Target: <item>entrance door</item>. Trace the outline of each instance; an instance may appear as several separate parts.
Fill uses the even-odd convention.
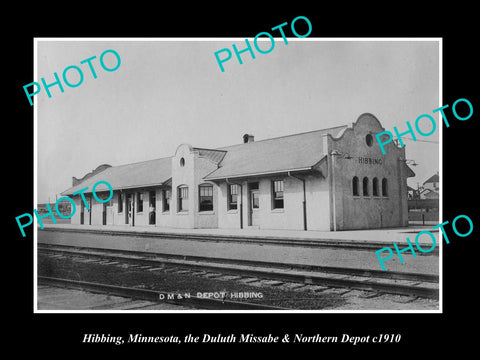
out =
[[[84,223],[84,218],[85,206],[83,201],[81,201],[81,205],[80,218],[80,224],[83,225]]]
[[[127,205],[128,203],[127,209],[128,215],[126,219],[126,223],[130,225],[130,226],[134,226],[134,218],[135,214],[134,207],[134,194],[128,194],[127,197]]]
[[[107,225],[107,203],[103,203],[102,220],[102,225]]]
[[[254,182],[256,183],[249,183],[248,185],[249,199],[249,212],[248,216],[249,226],[258,226],[260,221],[259,220],[259,210],[260,212],[259,203],[259,186],[258,182]]]
[[[251,222],[251,226],[258,226],[259,224],[259,190],[252,190],[250,193],[250,202]]]
[[[92,225],[92,196],[89,196],[88,198],[89,208],[88,212],[89,216],[89,225]]]

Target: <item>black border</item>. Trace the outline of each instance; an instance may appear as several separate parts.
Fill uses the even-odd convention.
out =
[[[3,32],[7,35],[13,33],[7,42],[9,56],[4,55],[8,84],[4,91],[9,116],[4,119],[7,130],[4,148],[7,160],[4,176],[14,177],[15,182],[8,181],[6,222],[8,231],[6,256],[13,261],[4,275],[10,290],[4,296],[6,313],[15,317],[6,327],[8,345],[17,350],[30,349],[37,355],[61,353],[60,348],[91,353],[106,349],[116,354],[128,352],[136,353],[148,349],[163,357],[167,345],[140,345],[122,346],[82,344],[83,334],[91,332],[118,335],[133,333],[160,335],[213,334],[244,333],[267,334],[302,333],[308,335],[340,336],[344,333],[363,336],[384,333],[401,333],[401,344],[374,345],[328,344],[278,344],[274,346],[283,351],[292,350],[296,353],[306,346],[314,351],[313,357],[325,350],[379,351],[384,355],[402,352],[411,356],[420,352],[453,347],[469,348],[474,346],[475,326],[467,327],[476,309],[475,281],[478,229],[466,238],[459,238],[449,232],[451,243],[444,246],[444,314],[145,314],[33,314],[33,235],[27,231],[27,238],[20,238],[14,217],[33,209],[33,110],[26,101],[22,86],[33,81],[33,37],[248,37],[301,15],[309,18],[313,27],[312,37],[443,37],[443,104],[451,104],[459,98],[467,98],[474,106],[474,116],[467,121],[451,120],[449,129],[443,127],[443,218],[451,222],[459,213],[468,215],[477,227],[476,184],[475,128],[480,110],[475,80],[479,78],[477,65],[474,8],[463,5],[424,7],[405,3],[385,4],[379,7],[362,3],[355,6],[343,3],[336,10],[321,4],[313,8],[293,9],[279,3],[265,12],[245,3],[210,5],[197,10],[184,3],[182,10],[173,10],[160,4],[128,4],[116,3],[100,8],[95,4],[66,8],[53,5],[41,10],[31,7],[21,10],[13,28]],[[211,356],[232,356],[233,344],[193,345],[183,347],[202,353],[207,348]],[[255,344],[247,347],[256,352],[269,345]],[[176,356],[183,351],[178,346],[174,346]]]

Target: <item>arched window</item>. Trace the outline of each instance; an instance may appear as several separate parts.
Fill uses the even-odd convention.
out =
[[[373,189],[372,190],[372,195],[375,196],[379,196],[379,186],[378,179],[375,177],[372,182]]]
[[[363,196],[367,196],[369,195],[368,188],[369,182],[367,177],[364,177],[363,180]]]
[[[359,196],[358,181],[359,181],[358,177],[354,176],[352,180],[352,192],[353,196]]]
[[[382,180],[382,196],[388,196],[388,187],[387,180],[388,179],[384,178]]]

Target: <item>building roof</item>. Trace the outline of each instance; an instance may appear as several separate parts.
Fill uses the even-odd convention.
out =
[[[422,191],[421,196],[425,198],[439,198],[439,193],[436,191],[429,189],[425,189],[427,190]]]
[[[277,173],[289,171],[310,169],[315,165],[326,155],[323,151],[323,135],[330,134],[335,137],[343,130],[348,127],[346,125],[326,129],[291,135],[246,143],[216,149],[227,151],[223,159],[219,164],[219,168],[207,175],[204,179],[209,180],[239,177],[273,173]]]
[[[136,188],[161,185],[169,181],[171,177],[171,157],[168,157],[123,165],[110,167],[101,172],[74,186],[63,192],[62,195],[73,195],[71,194],[88,186],[88,190],[84,193],[91,193],[93,185],[99,181],[105,181],[109,183],[114,190],[130,188]],[[98,184],[96,191],[108,190],[107,186],[103,184]]]
[[[439,174],[437,173],[435,174],[425,181],[423,184],[429,183],[433,183],[437,182],[438,184],[439,180]]]
[[[200,157],[204,157],[207,158],[213,162],[217,164],[221,162],[225,156],[226,152],[225,150],[210,149],[198,148],[194,148],[192,149],[198,152]]]

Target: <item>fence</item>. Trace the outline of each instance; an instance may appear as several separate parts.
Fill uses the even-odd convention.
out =
[[[427,212],[421,211],[409,211],[408,214],[408,218],[409,224],[424,225],[432,225],[439,224],[439,212],[437,211],[431,211]]]

